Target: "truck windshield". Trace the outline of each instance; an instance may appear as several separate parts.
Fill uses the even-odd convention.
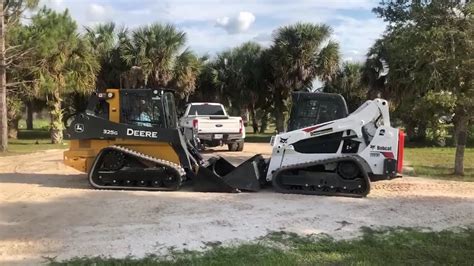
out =
[[[213,105],[206,104],[202,105],[191,105],[189,113],[189,115],[209,116],[224,116],[225,114],[223,108],[219,105]]]

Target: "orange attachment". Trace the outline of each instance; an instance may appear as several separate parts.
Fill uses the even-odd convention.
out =
[[[398,147],[397,166],[397,172],[400,173],[401,173],[403,168],[404,150],[405,138],[405,134],[403,130],[399,130],[398,143]]]

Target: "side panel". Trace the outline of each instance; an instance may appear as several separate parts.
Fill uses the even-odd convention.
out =
[[[368,146],[359,154],[367,163],[370,167],[373,175],[381,176],[385,176],[384,169],[384,165],[385,159],[397,159],[398,155],[398,142],[399,130],[395,128],[384,126],[380,126],[377,130],[372,140]]]
[[[170,144],[163,142],[156,142],[122,139],[117,139],[115,140],[70,140],[70,149],[64,152],[64,160],[65,164],[82,172],[88,172],[97,154],[104,148],[113,145],[118,145],[130,148],[134,150],[153,157],[173,162],[180,165],[180,160],[178,155]]]
[[[343,141],[341,137],[334,151],[331,153],[324,152],[325,144],[321,142],[321,149],[318,147],[314,147],[316,150],[319,149],[320,153],[313,152],[309,152],[309,150],[305,150],[305,153],[296,151],[294,144],[300,141],[304,141],[314,139],[314,137],[306,138],[293,138],[298,140],[293,143],[290,142],[292,138],[288,135],[295,137],[298,135],[296,130],[291,132],[275,136],[271,159],[267,173],[266,180],[271,182],[273,173],[280,168],[291,165],[305,163],[320,160],[333,158],[341,156],[342,145]],[[300,130],[300,134],[302,134],[310,134]],[[318,139],[326,139],[323,135],[322,137],[318,137]]]

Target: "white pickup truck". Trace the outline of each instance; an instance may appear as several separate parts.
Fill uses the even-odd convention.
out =
[[[186,106],[184,115],[179,120],[180,127],[184,129],[184,134],[186,138],[196,141],[200,148],[221,146],[227,144],[230,151],[242,151],[244,146],[245,128],[241,117],[230,117],[221,103],[191,103]]]

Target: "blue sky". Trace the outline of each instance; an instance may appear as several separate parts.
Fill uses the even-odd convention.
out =
[[[385,23],[374,15],[370,10],[377,5],[378,0],[334,0],[330,1],[310,0],[295,0],[291,1],[275,0],[265,0],[261,1],[241,0],[234,1],[226,0],[167,0],[42,0],[41,3],[59,11],[67,8],[80,25],[91,26],[98,23],[112,21],[130,28],[154,22],[161,22],[172,23],[187,33],[188,44],[192,49],[201,54],[207,53],[212,54],[238,45],[246,41],[256,41],[265,46],[271,43],[272,33],[277,27],[301,21],[305,22],[324,23],[329,24],[333,29],[332,39],[340,42],[342,58],[349,61],[359,61],[364,60],[366,51],[383,32],[385,28]]]

